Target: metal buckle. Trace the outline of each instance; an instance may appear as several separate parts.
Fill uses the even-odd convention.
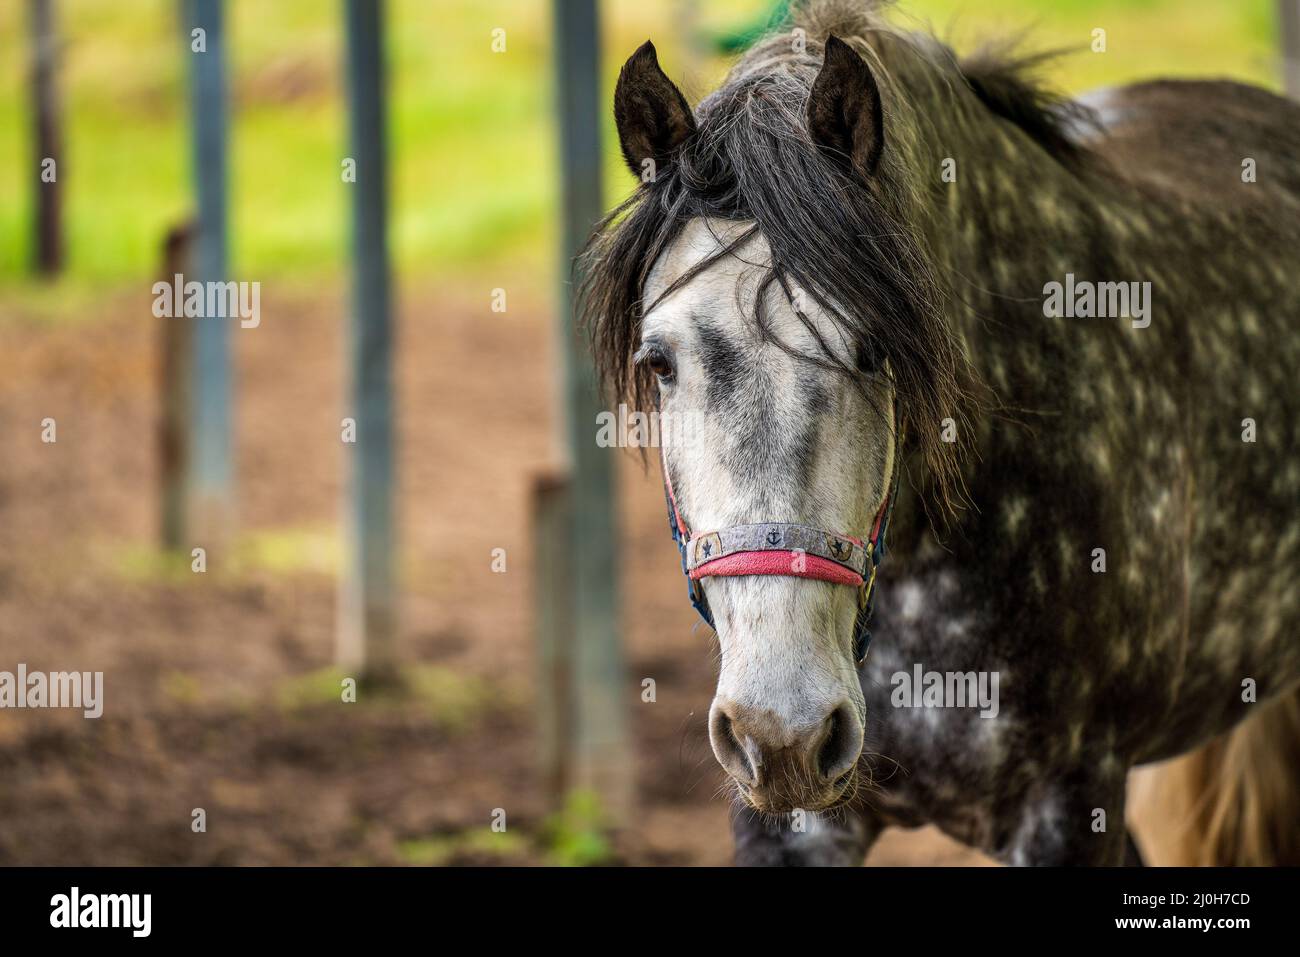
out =
[[[688,584],[691,598],[694,602],[698,603],[702,602],[704,597],[702,587],[699,579],[688,578]]]
[[[868,575],[859,591],[859,610],[865,609],[869,603],[875,580],[878,566],[873,559],[874,543],[868,539],[865,546],[867,562]]]

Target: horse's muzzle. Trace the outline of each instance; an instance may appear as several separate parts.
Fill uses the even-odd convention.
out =
[[[710,708],[709,737],[716,758],[736,784],[745,801],[759,811],[786,812],[798,809],[813,811],[824,810],[845,800],[852,788],[852,776],[863,744],[863,725],[856,708],[846,700],[818,720],[790,724],[771,710],[717,697]]]

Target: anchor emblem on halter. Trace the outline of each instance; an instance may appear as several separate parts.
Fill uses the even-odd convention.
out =
[[[773,527],[768,533],[766,537],[767,544],[774,546],[779,545],[781,541],[781,534],[779,530]]]

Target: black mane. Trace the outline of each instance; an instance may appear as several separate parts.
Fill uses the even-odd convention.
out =
[[[1034,79],[1032,74],[1038,67],[1055,59],[1056,53],[1017,56],[1010,45],[993,45],[959,62],[960,73],[980,102],[993,114],[1015,125],[1051,155],[1069,167],[1093,161],[1092,155],[1080,144],[1079,131],[1097,127],[1096,117],[1086,107],[1061,97]]]

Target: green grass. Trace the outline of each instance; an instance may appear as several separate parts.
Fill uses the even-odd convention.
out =
[[[102,549],[108,568],[124,581],[141,582],[165,581],[173,585],[202,584],[213,579],[225,582],[244,580],[262,572],[280,575],[307,574],[336,575],[341,562],[338,534],[332,527],[307,527],[282,527],[247,531],[233,543],[225,564],[217,564],[209,557],[207,570],[201,575],[192,570],[193,557],[189,551],[172,552],[144,542],[103,544]]]
[[[402,667],[397,684],[391,687],[374,687],[360,680],[354,702],[343,702],[343,680],[354,676],[336,667],[330,667],[282,680],[274,697],[280,709],[287,713],[308,713],[322,706],[354,707],[364,709],[399,709],[414,705],[433,723],[448,732],[464,732],[494,709],[519,705],[517,698],[479,678],[436,665],[419,664]]]
[[[522,856],[528,849],[528,840],[511,831],[493,832],[484,826],[455,833],[400,841],[397,849],[403,861],[410,865],[427,867],[442,866],[455,859],[458,855],[471,854],[476,858],[491,857],[509,858]]]
[[[547,817],[535,832],[525,832],[525,837],[512,827],[505,831],[494,831],[485,825],[456,832],[407,839],[399,842],[398,851],[405,863],[417,866],[441,866],[467,855],[507,859],[522,856],[534,849],[539,850],[547,863],[555,866],[578,867],[606,865],[615,862],[615,852],[608,836],[608,828],[596,797],[588,792],[572,792],[566,801],[563,809]]]
[[[554,274],[556,195],[548,1],[535,0],[390,0],[388,7],[393,252],[399,277],[440,279],[502,272],[535,289],[548,289]],[[191,208],[186,87],[188,48],[182,44],[177,0],[58,0],[64,55],[66,218],[70,266],[60,288],[85,290],[149,280],[158,266],[160,237]],[[228,0],[232,123],[230,144],[232,269],[238,276],[259,280],[340,276],[347,268],[348,187],[340,179],[340,162],[347,152],[342,87],[341,10],[338,2]],[[1086,50],[1094,26],[1108,30],[1108,53],[1081,52],[1062,61],[1052,80],[1072,91],[1159,74],[1220,73],[1274,86],[1277,56],[1272,0],[902,0],[906,15],[931,24],[961,47],[1021,26],[1032,26],[1031,45]],[[5,3],[0,15],[0,291],[27,296],[31,152],[27,106],[26,3]],[[713,85],[726,68],[721,57],[686,68],[677,0],[603,0],[605,103],[622,58],[647,36],[654,37],[667,70],[695,97]],[[702,1],[701,25],[717,31],[745,25],[767,8],[767,0]],[[606,190],[611,203],[632,187],[617,157],[611,119],[606,115]],[[507,52],[493,53],[489,44],[495,27],[507,30]]]

